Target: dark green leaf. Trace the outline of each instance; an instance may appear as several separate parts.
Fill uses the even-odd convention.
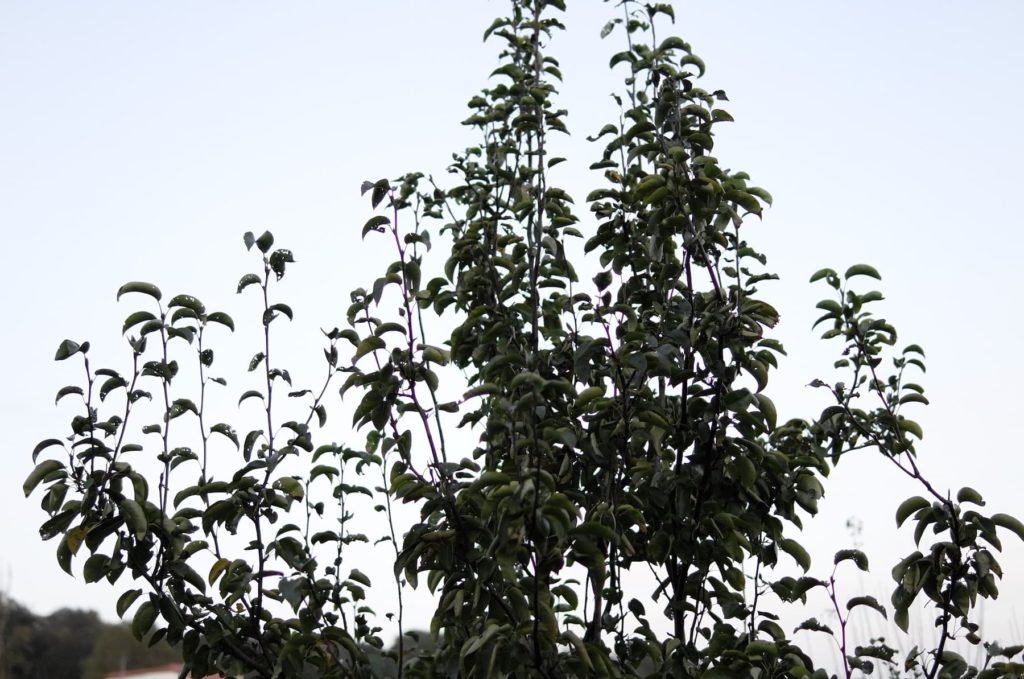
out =
[[[124,321],[122,330],[123,334],[128,332],[133,327],[144,322],[157,320],[156,316],[150,312],[146,311],[138,311],[129,315]]]
[[[861,571],[869,571],[867,556],[861,550],[853,549],[844,549],[839,551],[835,554],[834,563],[838,565],[841,561],[852,560]]]
[[[229,330],[234,331],[235,327],[233,320],[229,315],[223,312],[213,312],[207,316],[206,323],[218,323],[228,328]]]
[[[1010,515],[1002,513],[997,513],[990,517],[991,521],[996,525],[1000,527],[1013,532],[1022,540],[1024,540],[1024,523]]]
[[[265,231],[260,237],[255,240],[256,247],[264,254],[268,253],[274,242],[274,238],[271,232]]]
[[[135,614],[132,621],[131,628],[133,635],[137,640],[141,641],[146,635],[152,627],[157,617],[157,609],[151,601],[145,601],[140,605]]]
[[[59,346],[55,355],[55,360],[60,361],[64,360],[77,353],[80,351],[80,345],[74,341],[65,339]]]
[[[778,547],[791,556],[805,572],[808,571],[811,565],[811,558],[805,549],[798,543],[794,540],[790,539],[784,539],[778,542]]]
[[[58,391],[55,399],[55,403],[59,403],[65,396],[72,395],[84,395],[84,391],[81,387],[73,385],[70,385],[63,387]]]
[[[380,232],[384,231],[384,226],[390,224],[390,219],[387,217],[380,214],[369,219],[364,225],[362,229],[362,237],[364,238],[370,231]]]
[[[144,538],[148,530],[148,522],[141,505],[133,500],[128,499],[124,499],[118,505],[121,515],[129,529],[132,530],[136,539],[140,540]]]
[[[127,283],[121,286],[117,292],[118,301],[124,294],[131,293],[140,293],[148,295],[159,301],[162,296],[161,292],[157,286],[149,283],[136,281]]]
[[[913,514],[919,510],[930,506],[931,503],[925,498],[918,496],[914,496],[904,501],[898,508],[896,512],[896,519],[897,527],[899,527]]]
[[[189,295],[177,295],[168,302],[168,307],[181,307],[192,311],[198,318],[205,314],[205,307],[196,297]]]
[[[371,352],[385,347],[386,345],[384,340],[379,337],[371,336],[362,340],[357,347],[353,358],[353,362],[357,361],[362,357]]]
[[[118,599],[116,606],[116,612],[119,618],[123,618],[126,612],[142,593],[142,589],[132,589],[123,593]]]
[[[862,275],[868,276],[880,280],[882,279],[878,271],[872,266],[865,264],[857,264],[848,268],[844,275],[844,279],[849,279],[855,276]]]
[[[23,483],[23,492],[27,498],[42,481],[51,474],[64,469],[64,464],[55,460],[45,460],[36,466]]]
[[[808,281],[812,283],[827,277],[835,277],[839,274],[832,269],[828,268],[824,268],[815,272]]]
[[[255,274],[250,273],[243,276],[240,280],[237,287],[237,292],[240,293],[247,287],[253,284],[261,284],[261,278]]]

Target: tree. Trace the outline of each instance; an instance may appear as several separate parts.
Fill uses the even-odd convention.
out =
[[[30,679],[34,678],[75,679],[82,676],[82,666],[103,626],[96,612],[68,609],[61,609],[48,616],[37,616],[7,596],[0,596],[0,679]]]
[[[376,214],[365,223],[362,235],[389,239],[396,258],[373,283],[352,293],[348,328],[326,331],[325,379],[313,388],[298,388],[274,347],[281,323],[294,314],[273,292],[295,258],[268,233],[244,236],[260,267],[240,279],[237,290],[259,296],[262,336],[247,369],[263,376],[263,388],[240,393],[239,405],[258,411],[259,423],[215,422],[206,396],[226,382],[212,373],[216,335],[235,321],[187,294],[165,298],[153,283],[129,282],[117,292],[146,302],[123,323],[132,359],[129,371],[91,367],[88,342],[63,341],[55,358],[83,360],[87,384],[62,388],[57,396],[83,399],[68,439],[46,438],[32,454],[43,458],[25,483],[26,495],[43,488],[43,539],[58,538],[57,560],[67,572],[82,551],[85,581],[118,580],[127,570],[140,585],[117,601],[137,636],[179,644],[191,672],[299,676],[828,676],[776,621],[778,608],[823,588],[835,604],[846,677],[879,664],[898,673],[895,651],[881,641],[851,649],[845,627],[853,608],[888,615],[905,631],[912,602],[924,598],[937,612],[935,639],[900,661],[907,671],[928,677],[1012,676],[1020,649],[988,645],[985,668],[973,668],[948,645],[953,639],[982,643],[970,614],[978,599],[997,597],[999,528],[1024,538],[1024,525],[1008,514],[982,514],[982,496],[970,487],[948,494],[927,481],[916,458],[920,427],[903,412],[927,402],[911,373],[924,365],[918,345],[896,350],[895,328],[870,312],[881,293],[857,287],[880,274],[866,264],[814,274],[831,292],[820,304],[826,338],[842,341],[841,380],[815,381],[834,402],[815,418],[781,420],[766,388],[784,348],[769,336],[779,316],[758,290],[775,276],[747,237],[746,223],[772,201],[745,173],[726,170],[712,154],[718,125],[730,121],[724,92],[700,87],[704,64],[681,38],[655,33],[673,15],[671,6],[626,0],[602,33],[626,36],[610,65],[627,70],[618,119],[590,138],[604,146],[592,168],[603,177],[587,198],[594,220],[583,222],[567,192],[557,187],[557,134],[566,132],[565,113],[556,104],[559,64],[547,51],[560,29],[561,0],[515,0],[484,34],[504,45],[494,83],[468,102],[480,144],[454,157],[450,188],[419,172],[363,184]],[[853,548],[836,553],[831,578],[783,575],[788,559],[809,574],[812,557],[791,535],[817,508],[828,473],[845,454],[873,448],[922,488],[897,508],[897,524],[914,520],[918,545],[929,527],[933,541],[895,566],[891,607],[866,596],[837,600],[834,574],[868,566],[865,555]],[[384,621],[365,603],[367,589],[390,586],[351,553],[376,537],[393,546],[397,647],[380,654]],[[436,597],[429,654],[407,646],[402,592],[425,585]],[[337,379],[364,441],[327,443],[328,392]],[[229,444],[240,451],[237,469],[222,478],[209,461]],[[382,537],[353,522],[361,502],[387,521]],[[419,510],[411,525],[401,524],[400,504]],[[834,633],[812,618],[800,628]],[[649,588],[634,578],[650,571]],[[597,273],[579,275],[582,260]]]

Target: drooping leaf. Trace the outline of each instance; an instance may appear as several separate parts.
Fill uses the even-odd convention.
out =
[[[214,562],[209,572],[208,579],[208,584],[213,585],[231,562],[227,559],[221,558]]]
[[[867,606],[879,612],[884,618],[888,617],[886,609],[872,596],[858,596],[850,599],[847,603],[847,610],[851,610],[858,606]]]
[[[868,559],[865,553],[860,550],[854,549],[844,549],[838,551],[835,556],[834,561],[836,565],[846,560],[852,560],[861,571],[869,571]]]
[[[116,606],[116,612],[119,618],[123,618],[126,612],[142,593],[142,589],[131,589],[124,592],[118,599]]]
[[[881,280],[881,277],[878,271],[872,266],[865,264],[857,264],[848,268],[843,276],[847,280],[855,276],[862,275]]]
[[[778,547],[791,556],[806,573],[810,568],[811,564],[811,560],[810,556],[804,547],[794,540],[786,538],[778,542]]]
[[[386,345],[385,341],[379,337],[371,336],[362,340],[357,347],[353,358],[353,362],[357,361],[368,353],[385,347]]]
[[[190,295],[181,294],[174,297],[168,302],[168,307],[181,307],[189,310],[194,313],[198,318],[205,314],[205,307],[198,298]]]
[[[913,514],[919,510],[930,506],[931,503],[925,498],[918,496],[914,496],[903,501],[897,509],[896,514],[896,521],[897,527],[901,527],[904,522]]]
[[[63,398],[69,395],[75,395],[84,396],[84,390],[80,387],[76,385],[69,385],[61,388],[57,393],[55,399],[55,403],[59,403]]]
[[[227,313],[217,311],[219,312],[214,312],[208,315],[206,319],[207,323],[217,323],[223,325],[233,332],[235,329],[235,325],[233,320]]]
[[[135,538],[139,540],[143,539],[148,531],[148,523],[144,511],[139,503],[129,499],[124,499],[118,505],[121,515],[128,527],[134,534]]]
[[[979,492],[970,487],[962,487],[957,494],[957,502],[961,503],[965,503],[969,502],[980,506],[984,506],[985,502]]]
[[[998,526],[1014,533],[1022,540],[1024,540],[1024,523],[1015,517],[1004,513],[997,513],[990,517],[991,521]]]
[[[257,275],[249,272],[240,278],[237,288],[237,292],[240,293],[247,287],[254,284],[261,284],[261,278]]]
[[[64,463],[54,460],[45,460],[36,466],[23,483],[23,492],[27,498],[39,484],[47,477],[65,468]]]
[[[139,293],[147,295],[158,301],[162,298],[162,294],[158,287],[149,283],[136,281],[124,284],[117,290],[117,297],[118,301],[124,295],[130,293]]]
[[[127,333],[130,329],[141,323],[158,320],[157,318],[153,313],[146,311],[138,311],[129,315],[125,320],[123,324],[122,331],[123,334]]]
[[[147,600],[141,604],[134,615],[131,627],[133,635],[137,640],[141,641],[151,629],[157,617],[157,609],[152,602]]]
[[[368,220],[363,226],[361,235],[364,239],[370,231],[378,232],[384,232],[384,225],[388,225],[391,223],[388,217],[381,215],[376,215]]]

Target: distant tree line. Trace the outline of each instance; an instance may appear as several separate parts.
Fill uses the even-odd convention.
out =
[[[46,616],[37,615],[9,597],[0,594],[0,679],[99,679],[112,672],[156,666],[181,661],[180,652],[162,643],[151,647],[135,640],[127,625],[103,623],[96,612],[64,608]]]

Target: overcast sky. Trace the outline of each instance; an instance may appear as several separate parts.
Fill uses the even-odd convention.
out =
[[[295,340],[318,355],[316,328],[342,324],[349,290],[378,276],[387,254],[358,238],[370,207],[358,196],[361,181],[418,169],[442,175],[450,153],[476,141],[461,125],[467,99],[487,82],[496,46],[481,44],[482,31],[506,6],[496,0],[378,0],[374,2],[93,2],[0,0],[0,230],[5,248],[0,284],[5,323],[0,338],[0,420],[7,435],[0,498],[0,588],[42,614],[62,606],[89,607],[113,617],[112,591],[69,578],[56,567],[52,543],[40,543],[38,498],[25,500],[20,489],[36,441],[65,432],[66,412],[52,407],[56,389],[79,378],[79,369],[51,361],[62,338],[87,339],[114,357],[126,308],[113,294],[125,280],[146,279],[242,316],[248,307],[234,296],[234,284],[249,265],[239,238],[246,230],[272,229],[299,261],[286,284],[296,311]],[[1021,299],[1022,94],[1024,4],[1016,2],[677,2],[677,30],[708,63],[707,89],[726,89],[736,124],[720,128],[717,154],[727,167],[746,170],[777,199],[763,222],[746,231],[784,280],[764,291],[784,315],[780,336],[791,353],[770,389],[783,417],[812,416],[820,403],[806,383],[828,373],[835,351],[808,331],[823,290],[805,283],[818,267],[870,262],[882,272],[887,301],[878,309],[896,325],[904,343],[917,342],[927,350],[929,372],[920,379],[933,403],[917,417],[925,429],[921,463],[939,487],[976,486],[992,509],[1024,516],[1021,421],[1024,366],[1017,356],[1024,326],[1015,303]],[[887,600],[891,564],[913,549],[910,533],[894,531],[893,511],[916,488],[867,453],[842,464],[830,480],[822,514],[805,533],[825,577],[835,549],[850,545],[846,519],[857,516],[876,576],[865,585]],[[582,139],[616,116],[609,97],[621,75],[607,72],[608,55],[621,47],[597,35],[614,8],[594,0],[574,0],[552,51],[564,64],[563,102],[574,137],[555,181],[573,190],[586,231],[587,166],[599,153]],[[985,610],[986,629],[1003,639],[1024,628],[1024,548],[1007,538],[1002,599]],[[240,345],[239,369],[252,352]]]

